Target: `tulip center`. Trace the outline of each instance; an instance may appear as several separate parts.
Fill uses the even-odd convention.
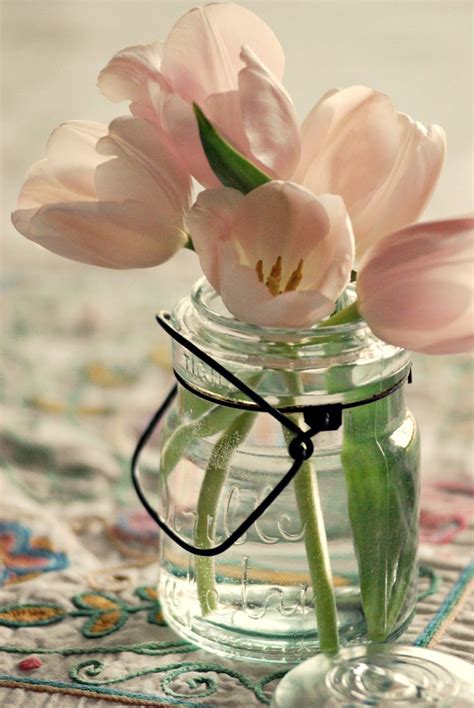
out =
[[[272,266],[268,277],[265,279],[262,260],[258,261],[255,268],[259,282],[265,283],[272,296],[276,296],[285,292],[295,291],[303,278],[303,261],[301,258],[296,268],[290,275],[284,287],[282,289],[282,259],[279,255]]]

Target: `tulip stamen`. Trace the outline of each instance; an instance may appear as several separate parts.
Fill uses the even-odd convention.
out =
[[[271,294],[274,296],[278,295],[280,292],[280,284],[282,272],[282,259],[279,255],[277,259],[271,269],[270,274],[265,284],[268,288]]]
[[[268,277],[265,282],[262,258],[257,262],[255,268],[259,282],[264,283],[267,287],[272,295],[276,296],[285,292],[291,292],[296,290],[301,282],[303,277],[303,260],[300,259],[297,266],[288,279],[284,290],[280,289],[282,274],[282,259],[279,255],[272,267]]]
[[[303,261],[301,258],[296,268],[290,276],[287,282],[284,292],[288,292],[295,291],[298,287],[302,280],[303,276]]]

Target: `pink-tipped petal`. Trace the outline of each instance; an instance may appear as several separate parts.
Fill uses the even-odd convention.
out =
[[[98,139],[107,134],[107,125],[84,121],[70,121],[61,125],[52,132],[47,145],[47,158],[34,164],[27,174],[18,202],[18,208],[27,209],[58,201],[68,201],[72,199],[90,200],[95,198],[94,174],[95,168],[106,159],[97,153],[95,149]]]
[[[284,57],[282,49],[272,30],[257,16],[246,8],[233,3],[216,3],[192,9],[178,20],[167,37],[163,50],[161,69],[168,82],[179,95],[188,102],[195,101],[202,105],[208,95],[237,90],[237,74],[243,66],[240,56],[241,47],[245,43],[249,45],[276,76],[282,78],[284,66]]]
[[[92,188],[89,190],[89,176],[85,181],[86,183],[79,192],[63,183],[52,173],[50,162],[46,159],[42,159],[32,165],[26,175],[24,183],[17,201],[17,208],[24,211],[37,209],[46,204],[70,201],[80,199],[85,201],[90,200],[95,201],[95,194],[93,184],[93,175],[89,175],[92,181]]]
[[[53,133],[48,145],[47,158],[34,165],[27,176],[17,209],[12,216],[13,223],[23,235],[57,254],[82,262],[114,268],[144,267],[158,264],[166,260],[185,244],[187,237],[184,231],[184,215],[190,204],[191,178],[175,151],[169,137],[159,128],[144,120],[128,117],[114,120],[107,131],[107,126],[75,122],[63,125]]]
[[[302,130],[302,152],[300,162],[293,178],[307,186],[316,194],[327,192],[342,195],[352,221],[359,255],[374,241],[418,218],[433,190],[442,165],[445,147],[443,130],[433,125],[428,130],[405,115],[397,113],[388,97],[381,93],[363,86],[353,86],[342,90],[331,91],[323,97],[305,120]]]
[[[291,177],[298,163],[300,155],[300,134],[298,120],[291,98],[281,83],[266,67],[249,47],[245,46],[240,54],[246,66],[239,72],[239,96],[244,130],[249,143],[250,151],[272,174],[284,179]]]
[[[139,45],[128,47],[116,53],[99,75],[97,84],[103,95],[113,102],[118,102],[126,100],[131,101],[131,110],[133,114],[142,117],[159,119],[150,109],[151,104],[149,86],[154,85],[162,89],[168,88],[160,70],[161,60],[160,50],[162,45],[159,41],[148,45]]]
[[[211,169],[202,146],[195,116],[191,105],[175,94],[169,94],[164,98],[163,107],[163,115],[165,128],[171,137],[176,148],[189,171],[198,182],[207,187],[217,187],[222,185]]]
[[[264,169],[257,159],[253,156],[250,148],[249,141],[244,129],[241,107],[240,96],[238,91],[232,91],[225,93],[210,95],[206,100],[203,107],[204,112],[218,131],[221,136],[225,139],[237,150],[258,166]]]
[[[352,267],[354,262],[355,246],[353,230],[349,216],[342,198],[337,195],[323,194],[318,197],[319,203],[325,210],[330,222],[326,236],[307,258],[307,271],[308,275],[318,273],[318,280],[311,283],[308,287],[317,287],[318,291],[333,303],[342,291],[346,288],[350,281]],[[302,288],[306,285],[303,277]]]
[[[218,242],[226,240],[232,229],[238,204],[244,198],[243,194],[234,189],[222,188],[213,190],[208,190],[201,192],[187,218],[187,224],[196,251],[200,259],[201,266],[208,280],[218,292],[220,288],[219,273],[217,259]]]
[[[470,351],[474,341],[474,218],[461,218],[436,222],[421,223],[385,237],[368,250],[362,260],[357,282],[360,311],[376,335],[388,342],[415,351],[429,353],[458,353]]]
[[[338,194],[342,196],[350,213],[360,202],[365,203],[367,196],[381,184],[389,174],[397,154],[398,136],[396,115],[388,96],[363,86],[353,86],[345,89],[328,92],[318,103],[305,120],[302,127],[302,143],[300,163],[293,179],[301,182],[316,194],[325,193]]]
[[[15,226],[24,236],[47,249],[66,258],[93,265],[117,269],[149,267],[160,264],[170,258],[185,241],[184,235],[174,231],[165,231],[170,228],[168,221],[160,224],[160,217],[155,210],[144,208],[143,203],[131,200],[127,202],[81,202],[47,205],[38,210],[22,210],[14,212],[12,219]]]
[[[184,212],[190,207],[191,185],[190,176],[166,133],[148,121],[132,117],[121,117],[110,123],[108,135],[99,141],[97,148],[100,153],[114,157],[98,167],[95,179],[98,199],[102,201],[124,201],[128,199],[140,201],[158,211],[163,219],[166,215],[171,220],[176,219],[176,225],[182,222]]]
[[[202,146],[195,115],[191,105],[187,103],[176,94],[167,94],[162,97],[163,114],[163,123],[183,161],[194,178],[204,186],[209,188],[221,186],[221,183],[211,168]],[[236,90],[225,93],[210,95],[201,107],[220,135],[225,139],[237,150],[259,168],[271,175],[271,171],[252,154],[244,128],[241,111],[240,96]]]
[[[358,253],[361,254],[379,238],[417,220],[428,202],[439,178],[444,159],[446,143],[444,131],[439,126],[433,125],[427,128],[404,114],[398,114],[400,133],[399,149],[397,158],[388,177],[375,194],[371,196],[365,208],[358,210],[353,219],[353,225],[358,237]]]

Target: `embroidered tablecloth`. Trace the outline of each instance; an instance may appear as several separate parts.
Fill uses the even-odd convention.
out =
[[[136,439],[171,381],[168,344],[154,324],[154,309],[168,307],[188,289],[195,273],[188,254],[182,254],[176,264],[159,272],[103,275],[82,268],[22,271],[21,279],[13,273],[6,283],[3,407],[1,434],[3,504],[1,509],[0,546],[3,559],[0,617],[0,677],[2,705],[10,707],[37,706],[178,705],[193,706],[246,707],[266,705],[284,670],[276,665],[245,664],[217,658],[181,640],[164,624],[156,591],[158,535],[154,526],[139,506],[129,484],[129,460]],[[472,541],[471,412],[468,390],[472,380],[472,365],[466,358],[417,358],[414,367],[414,381],[408,393],[423,432],[423,484],[420,592],[416,616],[403,641],[433,647],[472,661],[474,638],[473,566],[468,564]]]

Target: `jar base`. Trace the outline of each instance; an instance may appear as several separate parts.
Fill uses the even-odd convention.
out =
[[[218,656],[250,662],[296,665],[320,652],[316,631],[302,631],[284,635],[257,634],[253,632],[245,632],[240,628],[233,630],[228,626],[224,626],[212,621],[197,617],[192,618],[185,624],[177,618],[166,604],[162,602],[163,616],[169,627],[184,639],[197,646]],[[353,611],[353,615],[357,614],[356,622],[351,623],[346,610],[339,618],[343,628],[340,632],[340,639],[342,647],[358,646],[368,644],[369,640],[364,632],[365,626],[361,613]],[[387,638],[386,642],[393,642],[403,634],[410,624],[414,615],[413,611],[397,629]]]

